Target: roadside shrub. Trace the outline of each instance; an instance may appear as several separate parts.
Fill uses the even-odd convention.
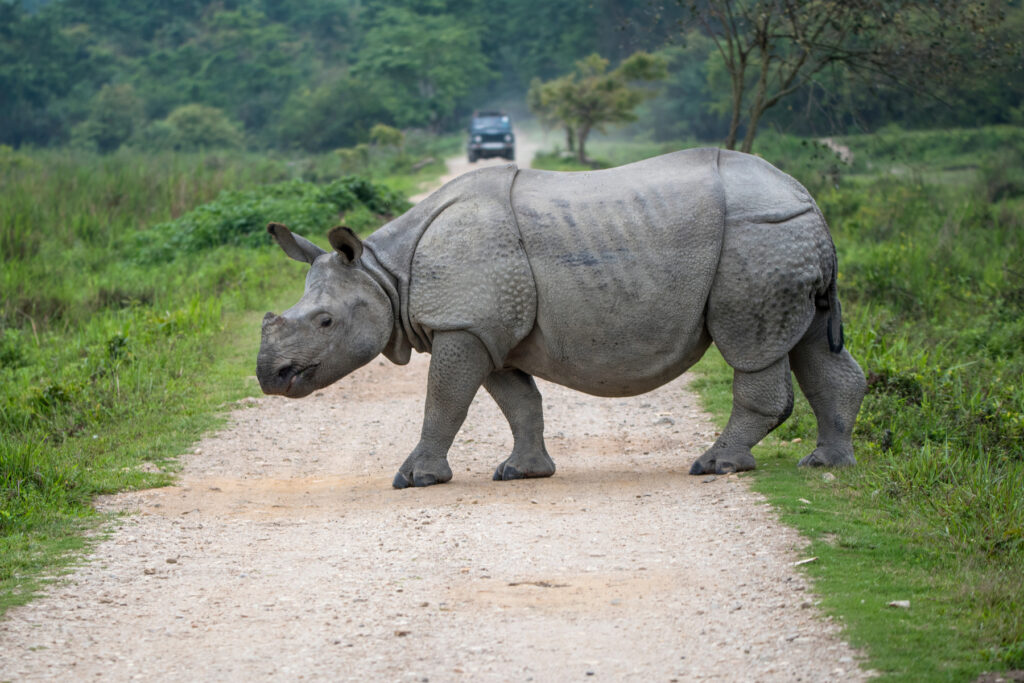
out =
[[[160,224],[149,230],[138,233],[135,239],[135,255],[141,262],[152,263],[172,260],[178,256],[225,245],[255,247],[267,244],[269,239],[265,231],[268,222],[278,221],[301,233],[317,234],[344,220],[347,214],[359,210],[359,229],[365,230],[379,225],[380,217],[394,216],[409,207],[403,196],[390,189],[359,176],[348,176],[323,186],[301,181],[290,181],[248,190],[223,192],[215,201],[202,205],[173,221]],[[377,220],[367,220],[367,212],[376,215]]]

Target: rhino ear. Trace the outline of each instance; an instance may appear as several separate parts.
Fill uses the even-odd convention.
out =
[[[363,250],[363,246],[361,241],[351,229],[345,226],[338,226],[330,230],[328,235],[328,239],[331,245],[338,253],[344,263],[350,264],[359,259]]]
[[[267,227],[267,231],[287,255],[295,260],[312,264],[316,258],[326,252],[308,240],[291,232],[287,227],[280,223],[270,222]]]

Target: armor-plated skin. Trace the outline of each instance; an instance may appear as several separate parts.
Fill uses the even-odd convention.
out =
[[[713,149],[685,150],[610,170],[576,173],[518,170],[512,165],[482,169],[454,180],[362,242],[344,227],[332,230],[330,254],[274,223],[267,228],[290,257],[312,264],[303,299],[282,316],[266,316],[257,373],[264,391],[299,398],[338,379],[381,353],[398,364],[407,363],[412,349],[432,353],[422,439],[395,476],[394,487],[440,483],[452,478],[446,454],[480,385],[486,387],[508,418],[514,437],[513,453],[496,469],[494,479],[550,476],[556,469],[544,446],[541,401],[533,375],[598,396],[635,396],[668,382],[697,362],[713,340],[734,371],[734,404],[729,423],[714,445],[691,465],[691,474],[748,470],[756,466],[749,449],[791,413],[793,397],[790,370],[795,374],[818,419],[818,446],[800,465],[853,465],[851,431],[866,387],[862,371],[842,345],[835,253],[826,222],[802,185],[757,157]]]

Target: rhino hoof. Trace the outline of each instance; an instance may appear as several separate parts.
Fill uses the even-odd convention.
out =
[[[493,476],[493,481],[504,481],[531,478],[543,478],[552,476],[556,470],[555,463],[544,450],[538,453],[526,454],[514,454],[497,466]]]
[[[414,470],[411,477],[401,470],[395,475],[392,486],[396,489],[402,489],[412,487],[423,487],[430,486],[447,482],[452,478],[450,471],[437,473],[431,472],[418,472]]]
[[[437,476],[431,473],[425,473],[423,474],[414,474],[413,481],[413,485],[417,487],[424,487],[434,485],[439,483],[443,483]]]
[[[694,461],[689,471],[689,475],[700,475],[710,473],[714,473],[715,467],[715,460],[712,460],[702,463],[701,459]]]
[[[495,481],[503,481],[527,478],[526,476],[513,466],[502,463],[502,464],[497,467],[492,478]]]
[[[689,471],[690,475],[715,474],[721,475],[751,470],[756,468],[755,460],[751,454],[720,448],[716,450],[709,451],[694,461]]]
[[[852,447],[848,449],[838,448],[818,447],[810,454],[799,461],[798,466],[803,467],[834,467],[851,466],[857,463],[852,453]]]

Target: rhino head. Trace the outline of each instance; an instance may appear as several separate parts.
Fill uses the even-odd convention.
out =
[[[311,264],[303,296],[296,304],[280,315],[267,312],[263,320],[261,344],[257,360],[257,377],[264,393],[300,398],[336,381],[372,360],[385,349],[393,328],[392,305],[383,289],[361,265],[362,241],[348,228],[339,226],[329,232],[329,241],[335,251],[327,252],[278,223],[270,223],[267,229],[284,252],[293,259]]]

